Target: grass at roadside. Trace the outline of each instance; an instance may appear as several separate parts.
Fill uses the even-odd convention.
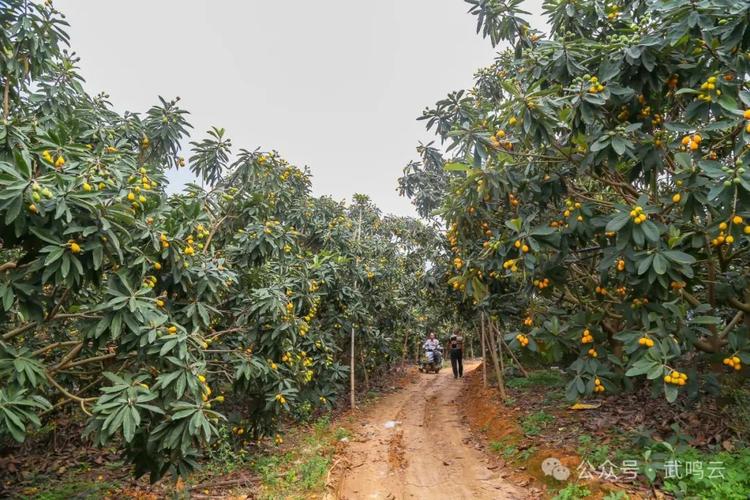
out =
[[[485,441],[489,452],[506,462],[522,481],[524,476],[533,478],[531,485],[544,490],[550,499],[569,500],[580,498],[598,498],[610,500],[647,497],[654,489],[679,498],[715,498],[740,499],[750,498],[750,424],[750,411],[736,411],[730,416],[722,414],[721,402],[750,401],[750,391],[746,386],[738,387],[718,401],[709,396],[692,406],[687,402],[670,405],[659,399],[650,398],[647,392],[637,390],[583,401],[594,404],[588,409],[574,411],[566,399],[564,374],[555,369],[530,369],[528,378],[507,373],[507,397],[501,402],[494,387],[484,388],[479,375],[468,377],[469,389],[464,393],[462,402],[472,425]],[[557,458],[572,472],[568,481],[559,481],[543,473],[542,462],[549,457]],[[600,472],[609,466],[622,481],[601,479]],[[699,415],[692,426],[680,425],[686,415]],[[624,481],[631,473],[625,471],[626,463],[629,471],[635,463],[636,481]],[[716,415],[725,415],[720,425],[716,425]],[[723,432],[720,440],[714,437],[717,431]],[[731,404],[732,408],[746,408],[742,405]],[[732,432],[723,431],[729,424]]]
[[[258,475],[261,483],[258,494],[259,499],[298,499],[321,498],[325,491],[327,474],[331,466],[337,445],[342,439],[349,437],[349,431],[342,427],[332,424],[328,418],[322,417],[309,429],[299,429],[287,440],[295,446],[274,454],[267,455],[257,458],[251,463],[251,467]]]

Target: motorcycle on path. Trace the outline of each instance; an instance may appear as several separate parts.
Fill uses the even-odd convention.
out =
[[[438,373],[442,367],[442,347],[436,348],[438,349],[425,350],[420,358],[419,365],[420,372],[425,373]]]

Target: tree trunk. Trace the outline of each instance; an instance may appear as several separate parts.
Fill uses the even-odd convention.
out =
[[[369,377],[367,369],[367,364],[365,358],[365,353],[361,351],[360,352],[360,359],[362,364],[363,370],[364,380],[365,394],[367,394],[368,393],[370,388],[369,383]]]
[[[499,348],[499,355],[500,367],[501,373],[504,373],[504,356],[503,352],[504,352],[503,346],[505,345],[503,340],[500,336],[498,331],[498,335],[497,340]]]
[[[356,408],[355,391],[355,334],[353,325],[351,331],[351,335],[350,366],[350,404],[351,408]]]
[[[484,317],[482,314],[481,319],[480,336],[482,355],[482,367],[483,383],[483,387],[487,388],[487,361],[485,341],[485,330]]]
[[[490,333],[487,337],[489,343],[489,347],[497,379],[498,388],[500,395],[503,400],[506,398],[503,375],[500,368],[498,357],[498,353],[494,335]],[[490,325],[492,324],[490,321]]]
[[[406,361],[408,354],[408,347],[409,335],[408,330],[405,334],[402,357],[401,365],[400,370],[401,372],[405,371],[405,367]]]

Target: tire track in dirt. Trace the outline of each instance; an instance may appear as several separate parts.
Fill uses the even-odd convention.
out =
[[[486,457],[471,444],[468,427],[461,423],[460,409],[455,401],[464,383],[463,379],[455,380],[449,371],[443,370],[437,374],[414,373],[414,380],[399,392],[385,396],[366,411],[360,418],[353,438],[344,453],[350,467],[341,474],[337,497],[344,500],[367,499],[400,499],[419,498],[442,499],[522,499],[527,496],[524,491],[501,476],[502,470],[488,468],[489,463]],[[466,372],[476,369],[478,363],[466,363]],[[398,423],[389,429],[384,425],[391,420]]]

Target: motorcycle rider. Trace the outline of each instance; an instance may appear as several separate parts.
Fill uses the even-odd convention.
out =
[[[435,354],[439,352],[442,349],[439,341],[435,337],[435,333],[430,333],[429,338],[425,341],[423,345],[423,349],[427,355],[428,359],[434,359]]]

